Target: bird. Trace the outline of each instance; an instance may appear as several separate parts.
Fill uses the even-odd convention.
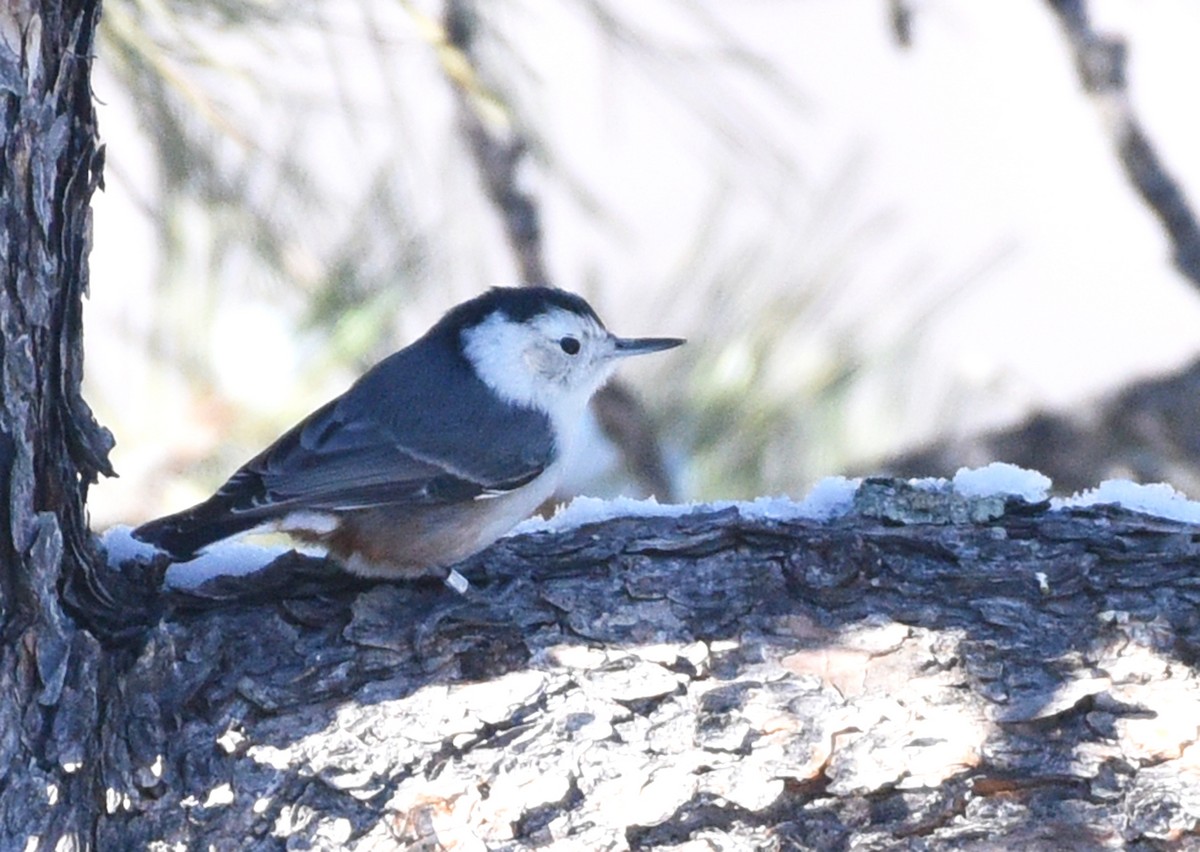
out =
[[[319,407],[238,469],[212,496],[192,507],[138,526],[131,535],[164,551],[173,562],[189,562],[212,544],[245,532],[271,526],[302,541],[322,545],[351,575],[402,580],[435,575],[462,592],[468,585],[452,566],[487,547],[553,496],[583,423],[589,401],[624,358],[674,348],[686,342],[678,338],[623,338],[610,333],[586,299],[565,290],[545,286],[495,287],[451,309],[419,339],[376,364],[339,396]]]

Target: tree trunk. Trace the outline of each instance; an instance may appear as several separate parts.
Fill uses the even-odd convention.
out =
[[[97,147],[89,68],[99,3],[13,0],[0,9],[0,280],[0,382],[0,671],[0,849],[28,849],[30,838],[40,838],[41,848],[81,848],[91,845],[103,785],[98,736],[106,658],[94,633],[80,629],[64,608],[64,600],[74,599],[99,631],[117,615],[97,569],[84,513],[85,490],[100,472],[111,473],[106,459],[112,436],[97,426],[79,391],[82,373],[81,301],[87,287],[91,195],[100,181],[102,153]]]

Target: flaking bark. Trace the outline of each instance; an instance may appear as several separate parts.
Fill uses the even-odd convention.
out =
[[[137,663],[104,699],[105,784],[111,803],[97,834],[101,848],[141,849],[154,842],[215,849],[569,848],[952,849],[1160,848],[1197,842],[1200,702],[1194,667],[1200,636],[1196,529],[1112,509],[1059,512],[1004,499],[966,500],[878,480],[863,487],[856,512],[833,522],[763,520],[728,510],[667,519],[622,519],[558,534],[507,539],[467,565],[473,595],[463,599],[437,585],[347,584],[324,562],[291,555],[255,578],[228,579],[198,593],[174,593],[169,616],[150,632]]]
[[[86,258],[90,247],[90,199],[100,180],[103,157],[97,141],[88,70],[98,11],[98,2],[39,2],[16,0],[0,5],[0,849],[30,849],[33,837],[46,849],[88,847],[96,827],[102,746],[97,740],[105,685],[117,656],[104,655],[99,638],[137,626],[132,601],[147,599],[144,591],[118,602],[101,571],[83,511],[87,486],[100,473],[111,473],[107,459],[112,437],[97,425],[79,392],[82,375],[81,299],[88,287]],[[94,630],[82,630],[72,616],[83,616]]]

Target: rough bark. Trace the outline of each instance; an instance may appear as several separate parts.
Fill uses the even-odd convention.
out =
[[[0,849],[29,849],[29,838],[39,838],[42,848],[78,848],[90,845],[101,787],[99,730],[105,681],[115,656],[104,654],[98,634],[110,639],[109,627],[134,627],[132,598],[118,604],[99,569],[83,511],[87,487],[99,473],[111,473],[107,459],[112,437],[96,424],[79,391],[82,374],[81,300],[88,286],[86,258],[90,239],[90,199],[101,178],[102,150],[98,149],[88,70],[99,3],[13,1],[0,6],[0,403]],[[79,629],[71,614],[86,614],[95,632]]]
[[[860,489],[855,512],[834,522],[754,519],[732,509],[669,519],[623,519],[558,534],[507,539],[467,565],[476,591],[465,599],[434,585],[347,585],[320,561],[288,556],[265,574],[174,597],[169,615],[149,633],[136,665],[103,699],[107,710],[100,726],[108,807],[97,832],[99,848],[332,849],[455,848],[1055,849],[1156,848],[1200,843],[1200,694],[1194,668],[1200,644],[1200,547],[1194,527],[1108,509],[1066,512],[993,498],[972,501],[877,480]]]

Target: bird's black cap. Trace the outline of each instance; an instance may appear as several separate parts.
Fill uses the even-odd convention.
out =
[[[583,298],[561,289],[541,286],[523,287],[495,287],[477,297],[459,305],[447,313],[438,324],[439,326],[463,329],[476,325],[498,310],[515,322],[524,322],[556,308],[590,318],[603,328],[603,323],[593,309]]]

